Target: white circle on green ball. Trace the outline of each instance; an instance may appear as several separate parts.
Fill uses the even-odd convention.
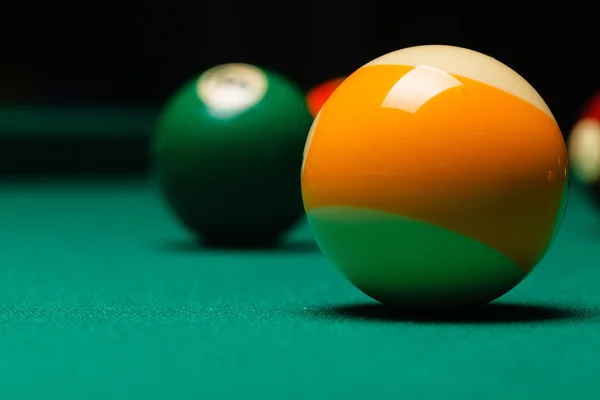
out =
[[[237,63],[232,64],[226,64],[211,68],[201,75],[197,81],[196,88],[198,96],[203,103],[209,108],[218,112],[239,112],[252,107],[259,103],[264,97],[267,91],[268,85],[268,79],[265,73],[258,68],[249,64]]]

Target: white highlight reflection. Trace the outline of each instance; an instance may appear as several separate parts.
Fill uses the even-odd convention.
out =
[[[218,117],[231,117],[248,109],[260,102],[266,93],[268,86],[267,76],[259,68],[245,64],[225,64],[210,69],[200,76],[196,84],[196,90],[200,100],[206,104],[208,112],[212,115]]]
[[[392,88],[388,93],[381,106],[384,108],[393,108],[403,110],[411,113],[415,113],[426,103],[434,97],[447,90],[455,87],[462,86],[462,83],[457,79],[443,70],[428,66],[418,66],[403,76]]]

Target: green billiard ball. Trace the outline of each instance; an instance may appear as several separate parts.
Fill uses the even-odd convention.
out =
[[[246,64],[226,64],[211,68],[179,89],[169,101],[158,119],[152,143],[152,155],[156,180],[165,200],[183,225],[209,244],[224,245],[248,245],[273,243],[304,215],[300,189],[300,171],[304,145],[312,120],[303,92],[296,84],[278,73]]]

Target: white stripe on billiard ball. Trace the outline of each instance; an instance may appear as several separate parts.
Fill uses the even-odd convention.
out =
[[[366,64],[362,67],[382,65],[427,66],[437,68],[451,74],[475,80],[516,96],[538,108],[554,120],[554,117],[547,105],[535,89],[522,77],[509,67],[495,59],[484,54],[471,50],[452,46],[438,45],[429,45],[406,48],[386,54]]]

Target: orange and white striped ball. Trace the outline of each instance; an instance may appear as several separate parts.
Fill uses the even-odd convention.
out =
[[[324,254],[359,289],[380,302],[397,305],[451,306],[481,304],[494,300],[513,288],[540,262],[557,234],[565,212],[569,189],[567,151],[559,126],[545,102],[531,85],[511,68],[484,54],[458,47],[432,45],[407,48],[384,55],[359,68],[336,89],[315,118],[307,139],[302,170],[302,193],[308,220],[317,242]]]

